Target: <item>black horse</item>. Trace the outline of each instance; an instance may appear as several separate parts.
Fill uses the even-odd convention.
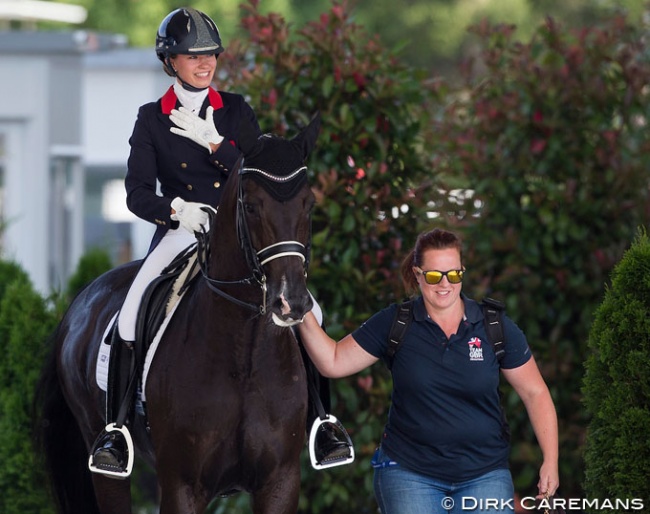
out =
[[[315,144],[320,124],[317,117],[292,140],[269,135],[240,141],[245,156],[237,174],[230,176],[205,246],[198,251],[205,259],[203,271],[185,293],[163,335],[148,372],[146,384],[146,418],[136,414],[129,428],[138,454],[155,469],[160,488],[160,514],[202,513],[214,497],[235,491],[250,492],[253,513],[268,514],[297,512],[300,480],[300,453],[304,445],[307,404],[306,375],[299,347],[290,327],[299,322],[314,305],[305,283],[309,259],[311,211],[314,201],[303,162]],[[43,448],[60,513],[70,514],[131,514],[130,479],[118,480],[87,471],[88,453],[95,438],[104,428],[105,393],[96,384],[96,362],[105,329],[121,305],[139,264],[135,261],[112,270],[95,280],[76,297],[53,336],[53,351],[41,380]]]

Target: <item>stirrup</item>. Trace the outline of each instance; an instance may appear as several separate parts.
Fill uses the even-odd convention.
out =
[[[127,463],[125,469],[122,471],[112,471],[96,467],[93,463],[93,454],[89,455],[88,467],[91,472],[101,474],[111,478],[125,479],[129,477],[132,471],[134,460],[134,447],[131,435],[128,429],[124,425],[121,427],[117,427],[115,423],[111,423],[105,426],[104,432],[108,433],[117,431],[123,435],[127,446]]]
[[[330,414],[321,419],[319,416],[315,419],[310,431],[309,442],[309,453],[312,467],[317,470],[343,465],[349,464],[353,462],[355,458],[354,448],[351,439],[343,426],[334,415]],[[346,457],[341,457],[329,460],[326,459],[319,463],[316,457],[316,436],[321,426],[328,423],[333,425],[345,436],[345,441],[349,447],[350,451],[350,455]]]

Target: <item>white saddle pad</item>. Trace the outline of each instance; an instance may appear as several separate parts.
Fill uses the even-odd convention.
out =
[[[107,336],[117,317],[118,313],[115,313],[104,331],[98,354],[96,366],[96,381],[101,390],[107,391],[108,374],[110,355],[110,344],[105,343]],[[146,382],[150,366],[161,339],[180,301],[177,301],[172,308],[167,314],[163,322],[146,354],[144,368],[143,372],[142,387],[140,391],[140,401],[146,401]]]

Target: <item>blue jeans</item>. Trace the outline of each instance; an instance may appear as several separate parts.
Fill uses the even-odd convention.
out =
[[[461,482],[443,481],[410,471],[393,462],[379,449],[373,459],[375,496],[382,514],[440,514],[485,513],[502,514],[514,512],[514,487],[509,469],[494,470],[474,479]]]

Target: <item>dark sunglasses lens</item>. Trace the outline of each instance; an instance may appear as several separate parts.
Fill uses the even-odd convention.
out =
[[[443,275],[441,272],[437,271],[429,271],[425,272],[425,280],[428,284],[433,285],[438,284],[442,279]]]

